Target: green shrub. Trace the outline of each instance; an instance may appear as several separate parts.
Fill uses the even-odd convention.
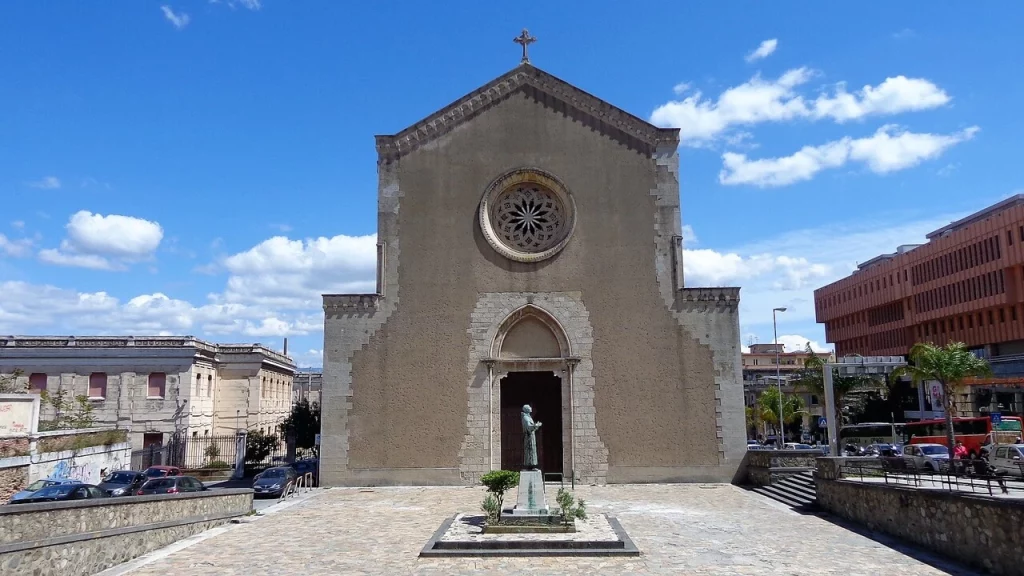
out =
[[[231,465],[226,462],[220,460],[216,460],[208,463],[206,468],[211,469],[218,469],[218,470],[231,468]]]
[[[509,490],[519,485],[519,472],[504,470],[496,470],[484,474],[481,478],[481,482],[493,496],[496,502],[496,507],[497,513],[495,517],[495,522],[500,518],[500,514],[502,510],[504,494]]]
[[[572,493],[564,488],[560,488],[557,493],[556,500],[559,505],[563,523],[567,525],[573,522],[577,519],[586,519],[586,505],[583,499],[576,501]]]
[[[493,494],[487,493],[482,503],[481,508],[485,513],[488,522],[497,522],[500,516],[500,507],[497,500]]]

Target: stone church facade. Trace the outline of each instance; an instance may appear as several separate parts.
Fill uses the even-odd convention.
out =
[[[746,451],[738,315],[739,288],[683,288],[677,130],[658,128],[525,63],[394,136],[378,136],[378,286],[375,294],[324,295],[325,329],[321,479],[325,485],[472,484],[489,469],[517,469],[522,460],[521,406],[529,403],[542,426],[536,437],[542,472],[589,483],[730,481]]]

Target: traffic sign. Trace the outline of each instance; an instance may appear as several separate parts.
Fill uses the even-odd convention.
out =
[[[818,423],[818,427],[821,428],[826,428],[827,426],[827,418],[823,416],[819,418]]]
[[[997,426],[1001,424],[1002,420],[1001,413],[991,413],[990,416],[992,425]]]
[[[319,446],[321,443],[321,435],[322,434],[318,433],[316,434],[315,435],[315,445]]]

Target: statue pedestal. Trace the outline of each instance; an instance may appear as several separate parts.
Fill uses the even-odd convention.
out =
[[[525,470],[520,473],[520,479],[518,489],[518,498],[516,506],[512,511],[512,516],[549,516],[551,512],[546,502],[543,476],[541,470]]]

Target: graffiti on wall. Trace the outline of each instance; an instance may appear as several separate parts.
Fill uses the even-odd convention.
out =
[[[30,473],[32,481],[48,477],[73,479],[92,484],[99,484],[106,473],[116,470],[124,469],[124,463],[126,455],[126,450],[110,450],[82,456],[77,455],[64,459],[44,461],[32,464]],[[130,457],[130,450],[126,456]]]

